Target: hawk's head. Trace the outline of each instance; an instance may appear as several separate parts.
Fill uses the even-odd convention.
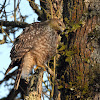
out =
[[[63,22],[57,19],[53,19],[49,20],[49,23],[51,27],[57,31],[62,32],[65,30],[65,26]]]

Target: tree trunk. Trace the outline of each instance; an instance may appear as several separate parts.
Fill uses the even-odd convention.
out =
[[[37,70],[34,75],[33,74],[30,80],[29,85],[29,86],[26,91],[27,91],[27,95],[25,95],[24,99],[27,100],[41,100],[42,90],[42,86],[43,74],[43,70],[41,69],[42,70]]]
[[[58,70],[57,68],[58,73],[58,77],[57,78],[61,79],[60,86],[64,86],[61,88],[60,89],[61,95],[61,99],[63,100],[67,99],[70,100],[93,98],[94,95],[99,92],[100,86],[100,81],[98,81],[98,77],[100,77],[100,67],[99,69],[100,63],[100,25],[99,28],[95,29],[96,24],[98,28],[98,23],[100,23],[100,6],[98,6],[99,4],[96,6],[97,8],[95,8],[93,3],[95,3],[96,2],[92,2],[89,6],[90,8],[86,8],[84,3],[83,0],[64,0],[64,9],[63,16],[65,20],[64,20],[69,26],[74,27],[73,25],[79,26],[77,25],[79,22],[79,25],[81,21],[85,23],[81,25],[70,32],[68,34],[68,38],[62,38],[65,45],[68,52],[74,52],[73,54],[67,55],[69,54],[61,55]],[[98,85],[98,89],[96,86],[95,87],[96,90],[93,89],[94,85],[97,85]],[[95,12],[97,14],[94,14],[94,10]],[[65,62],[63,61],[62,60],[62,59],[66,61]],[[90,10],[91,9],[91,12],[89,12]],[[88,0],[87,0],[88,2],[90,1]],[[88,14],[86,15],[85,15],[86,13]],[[97,9],[97,11],[95,10]],[[86,12],[88,11],[88,13]],[[69,24],[68,22],[69,20]],[[59,73],[60,71],[60,75]],[[92,76],[94,77],[91,77]]]
[[[65,47],[68,52],[64,55],[61,55],[58,62],[57,71],[57,78],[60,79],[55,86],[53,99],[56,100],[58,100],[57,96],[58,97],[63,100],[68,99],[70,100],[89,98],[94,94],[94,90],[92,89],[94,84],[99,84],[100,87],[100,85],[98,82],[94,82],[95,79],[97,80],[100,74],[98,71],[98,75],[95,76],[93,70],[97,70],[99,65],[100,65],[100,61],[99,63],[100,58],[98,54],[100,47],[100,36],[98,30],[94,30],[96,25],[98,24],[100,20],[99,16],[97,16],[97,14],[100,15],[99,10],[100,12],[100,7],[96,4],[98,3],[95,4],[94,0],[91,0],[94,2],[92,3],[91,4],[90,0],[42,0],[40,1],[41,9],[43,10],[39,11],[36,7],[37,6],[31,3],[33,2],[30,2],[31,7],[32,7],[39,16],[38,19],[41,21],[43,21],[47,19],[56,18],[63,20],[64,20],[65,24],[71,29],[73,26],[73,28],[70,32],[69,31],[67,36],[62,35],[62,40],[60,41],[64,42]],[[94,75],[95,77],[94,79],[92,76],[92,78],[89,76]],[[91,39],[91,35],[92,37],[94,39]],[[68,54],[68,53],[72,53],[73,54]],[[96,6],[96,7],[93,6],[97,5]],[[67,33],[68,32],[64,33],[67,34]]]

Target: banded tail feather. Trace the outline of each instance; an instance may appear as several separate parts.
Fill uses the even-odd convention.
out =
[[[21,66],[18,70],[17,76],[15,81],[14,90],[17,90],[19,86],[21,75],[22,71],[22,67]]]
[[[9,71],[13,68],[15,67],[15,61],[12,61],[9,66],[5,73],[5,77]]]

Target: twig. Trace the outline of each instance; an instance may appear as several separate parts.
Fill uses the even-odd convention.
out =
[[[54,93],[55,80],[56,76],[55,73],[56,75],[55,71],[56,67],[56,56],[54,56],[54,70],[53,83],[51,95],[51,99],[53,97]]]
[[[6,33],[2,27],[1,25],[0,27],[2,30],[2,34],[4,32],[8,37],[12,43],[13,43],[12,39],[11,39],[7,33]]]
[[[16,21],[16,0],[14,0],[14,21]]]
[[[4,7],[5,9],[6,0],[5,0],[3,6],[1,7],[0,14],[2,11]]]
[[[46,84],[44,80],[43,81],[43,82],[48,91],[50,92],[50,90]]]
[[[53,9],[52,2],[53,1],[49,0],[48,1],[50,4],[51,16],[52,20],[53,18]]]
[[[47,71],[50,75],[54,76],[54,72],[45,64],[45,67]]]

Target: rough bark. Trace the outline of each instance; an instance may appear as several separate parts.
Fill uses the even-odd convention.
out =
[[[94,3],[96,2],[89,3],[89,6],[90,8],[86,8],[84,3],[83,0],[64,0],[64,11],[63,16],[65,19],[65,23],[67,23],[66,21],[66,17],[69,21],[70,22],[78,23],[81,21],[85,22],[83,23],[85,24],[76,29],[71,32],[68,33],[68,40],[62,40],[67,42],[68,43],[67,48],[68,51],[75,52],[72,56],[71,54],[71,61],[68,62],[68,59],[66,62],[60,60],[69,58],[67,57],[69,56],[62,56],[61,55],[58,69],[58,78],[62,80],[61,84],[63,84],[63,88],[60,88],[61,94],[61,99],[64,100],[65,100],[65,98],[69,100],[74,99],[72,100],[81,99],[94,98],[91,96],[95,95],[96,91],[95,93],[93,89],[92,90],[89,88],[93,87],[92,88],[94,87],[93,84],[97,84],[98,86],[97,94],[99,92],[100,86],[98,78],[100,75],[100,71],[98,67],[99,66],[100,66],[100,45],[99,46],[100,40],[100,31],[94,31],[96,24],[98,27],[100,20],[100,6],[97,6],[100,4],[95,3],[97,4],[96,8]],[[94,77],[96,78],[90,77],[94,75],[94,71],[99,74],[98,75]],[[92,34],[92,38],[95,38],[93,39],[89,39],[91,38],[90,34]],[[92,81],[95,80],[95,82],[94,83],[90,82]],[[87,12],[87,15],[83,15],[86,14]],[[100,28],[96,29],[99,30]],[[98,71],[98,72],[96,71],[97,69]],[[95,15],[94,13],[95,11]],[[62,77],[63,75],[63,79]],[[97,88],[96,86],[95,88]],[[93,9],[94,8],[96,9]],[[91,9],[91,12],[90,10]],[[60,71],[59,70],[60,68]],[[60,75],[59,73],[60,72]]]
[[[85,4],[83,0],[52,0],[41,0],[40,3],[40,5],[44,8],[40,8],[42,9],[42,11],[38,11],[40,10],[36,8],[36,4],[32,6],[31,1],[30,3],[32,7],[39,16],[39,20],[43,21],[47,19],[53,18],[57,18],[63,20],[63,18],[66,25],[67,23],[65,19],[67,18],[70,22],[78,23],[81,21],[85,22],[84,23],[84,26],[82,23],[81,27],[78,28],[72,32],[71,31],[68,35],[69,41],[68,39],[67,50],[73,49],[71,50],[73,50],[77,53],[72,56],[72,61],[71,63],[67,62],[63,62],[65,58],[61,56],[60,59],[59,57],[61,63],[59,67],[57,69],[58,73],[57,74],[58,77],[56,78],[61,78],[63,74],[65,74],[64,77],[63,82],[64,80],[64,85],[63,83],[64,88],[60,89],[58,90],[58,85],[59,81],[56,85],[54,91],[54,95],[53,99],[56,100],[58,100],[58,98],[57,98],[59,94],[62,95],[58,97],[62,97],[59,99],[65,100],[65,98],[68,99],[75,99],[79,98],[83,99],[84,97],[88,98],[90,94],[86,95],[87,91],[89,90],[90,80],[88,74],[90,74],[91,65],[91,61],[92,57],[94,58],[95,55],[93,55],[99,50],[95,48],[91,49],[92,44],[93,45],[91,41],[87,41],[90,39],[88,38],[89,34],[87,33],[91,33],[94,31],[95,27],[98,23],[99,17],[97,16],[98,10],[96,14],[92,13],[92,16],[90,16],[92,11],[93,12],[95,11],[93,10],[90,11],[90,7],[92,9],[94,8],[89,4],[90,6],[89,10],[87,7],[87,4],[85,8]],[[89,14],[85,16],[84,14],[88,12],[87,11],[89,12]],[[69,84],[70,83],[73,85],[72,88]],[[94,64],[93,62],[96,60],[92,60],[92,64]],[[96,52],[93,54],[93,53],[94,50]],[[60,90],[61,93],[59,93],[59,91]],[[67,70],[67,75],[66,73]],[[74,93],[71,92],[76,92]],[[70,93],[70,97],[69,95]],[[58,92],[55,92],[56,91]]]
[[[38,70],[34,75],[33,74],[29,83],[29,85],[26,91],[27,91],[27,95],[25,95],[24,99],[27,100],[41,100],[42,90],[42,86],[43,74],[43,70],[41,69],[42,70]]]

